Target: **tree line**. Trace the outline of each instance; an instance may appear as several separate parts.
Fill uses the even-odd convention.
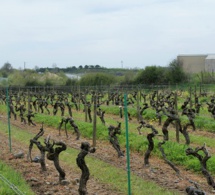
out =
[[[201,80],[199,74],[189,75],[183,71],[182,65],[176,58],[169,63],[169,65],[164,67],[155,65],[147,66],[143,69],[128,69],[106,68],[99,65],[88,65],[76,67],[75,66],[64,68],[60,68],[55,65],[51,68],[41,68],[18,70],[13,68],[13,66],[7,61],[0,69],[0,77],[7,79],[0,81],[0,86],[10,85],[31,86],[48,86],[61,85],[65,86],[76,85],[88,86],[99,85],[109,85],[113,84],[124,85],[124,84],[128,85],[147,84],[145,85],[158,84],[169,84],[192,83],[199,83],[203,81]],[[77,74],[82,73],[81,78],[68,78],[65,73],[72,73]],[[201,79],[204,75],[201,72]],[[211,83],[214,81],[210,79]],[[207,76],[205,72],[205,78]]]

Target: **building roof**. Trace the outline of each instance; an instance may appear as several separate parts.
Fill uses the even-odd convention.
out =
[[[193,56],[191,57],[196,56],[201,56],[205,57],[209,55],[207,54],[179,54],[178,57],[189,57]]]
[[[215,59],[215,54],[211,54],[207,56],[206,59],[206,60],[209,59]]]

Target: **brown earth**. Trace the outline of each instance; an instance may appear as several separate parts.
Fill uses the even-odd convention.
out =
[[[1,154],[0,159],[4,161],[15,169],[20,172],[36,194],[46,195],[50,194],[63,195],[78,195],[78,183],[77,181],[80,177],[80,172],[72,170],[69,166],[60,161],[60,163],[64,170],[66,170],[66,179],[70,183],[67,185],[62,185],[58,183],[58,174],[51,161],[46,161],[48,170],[46,173],[40,173],[40,164],[36,163],[30,163],[26,158],[9,160],[11,156],[7,146],[8,144],[8,137],[0,132],[0,140],[1,144],[0,146]],[[186,194],[185,191],[186,187],[194,185],[188,181],[191,180],[197,182],[200,188],[208,194],[215,194],[212,189],[207,183],[205,178],[201,174],[197,174],[187,170],[182,167],[177,167],[180,171],[180,175],[177,175],[174,170],[161,159],[152,155],[149,160],[151,166],[147,167],[144,167],[143,162],[144,156],[141,154],[132,152],[130,155],[130,160],[131,172],[144,180],[148,180],[153,181],[163,187],[179,194]],[[126,171],[126,157],[118,158],[117,154],[111,145],[106,141],[97,141],[97,148],[95,154],[88,154],[94,156],[97,158],[117,167],[122,168]],[[122,193],[116,191],[106,184],[99,183],[95,178],[91,177],[90,178],[87,184],[87,188],[89,195],[97,194],[98,195],[117,195]],[[82,137],[77,142],[75,139],[75,135],[70,135],[69,139],[67,139],[63,132],[60,138],[56,129],[52,129],[44,126],[45,132],[44,136],[47,136],[47,132],[52,138],[52,139],[64,141],[68,147],[79,149],[82,141],[88,141],[90,144],[92,141]],[[25,130],[30,131],[35,134],[39,131],[39,125],[35,127],[21,124],[19,120],[11,120],[11,124]],[[28,147],[22,143],[12,140],[12,149],[13,153],[23,151],[26,155],[28,152]],[[6,122],[6,118],[2,115],[1,120]]]

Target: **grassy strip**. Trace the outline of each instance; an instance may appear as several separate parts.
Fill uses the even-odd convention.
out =
[[[1,161],[0,162],[0,175],[1,173],[0,182],[0,194],[15,194],[15,192],[11,189],[17,187],[19,191],[20,191],[24,194],[33,195],[36,193],[32,192],[32,191],[30,187],[22,177],[21,174],[18,173],[10,167]],[[4,179],[5,177],[9,182],[13,184],[15,186],[9,186],[3,181]],[[3,179],[2,181],[2,177],[3,175]]]
[[[86,160],[90,170],[91,175],[99,181],[101,182],[109,185],[114,189],[125,194],[127,194],[127,175],[126,171],[123,170],[110,165],[91,156],[87,156]],[[131,182],[132,194],[161,194],[159,195],[166,194],[164,195],[173,194],[177,194],[164,189],[160,187],[152,182],[148,182],[143,180],[135,175],[131,174]],[[79,170],[80,171],[76,165],[76,158],[79,152],[80,151],[70,148],[67,149],[67,150],[60,155],[60,159],[66,163],[71,167],[71,169]],[[24,144],[29,144],[29,140],[34,136],[30,133],[25,131],[18,128],[12,127],[12,138],[22,142]],[[5,129],[6,129],[6,125],[1,122],[0,123],[0,128],[2,132],[3,130],[1,129]],[[5,133],[7,132],[4,130],[4,134]]]
[[[198,160],[192,156],[186,156],[185,151],[189,146],[182,144],[175,143],[177,142],[168,141],[162,146],[164,149],[168,159],[175,163],[177,165],[182,165],[188,169],[196,171],[200,171],[200,164]],[[130,130],[129,137],[129,142],[131,151],[137,151],[141,153],[139,154],[144,154],[148,146],[148,142],[146,136],[140,136]],[[62,117],[58,116],[52,117],[54,116],[43,115],[39,114],[34,120],[40,123],[45,122],[49,125],[54,127],[58,126],[57,122]],[[77,125],[78,125],[80,130],[83,137],[92,138],[93,129],[91,123],[85,122],[77,121]],[[104,140],[108,140],[108,134],[106,128],[101,124],[97,124],[97,139]],[[203,137],[199,136],[195,136],[191,135],[191,142],[195,141],[202,146],[204,142],[209,143],[209,146],[213,146],[213,139]],[[215,174],[215,157],[211,157],[208,161],[208,170]],[[155,137],[155,146],[152,154],[155,154],[162,158],[160,152],[158,148],[158,144],[159,140]],[[125,147],[126,146],[125,133],[124,131],[119,137],[120,144]],[[175,137],[175,131],[169,131],[171,141],[174,135]],[[184,138],[181,138],[181,143],[185,143]]]
[[[196,115],[196,116],[194,120],[195,124],[197,129],[202,130],[204,130],[210,132],[215,132],[215,121],[206,111],[205,109],[204,111],[202,111],[201,115]],[[146,120],[152,121],[156,120],[156,117],[155,110],[151,109],[148,109],[143,112],[143,118]],[[183,125],[184,125],[188,122],[188,118],[185,116],[180,116],[182,126]],[[165,121],[167,117],[166,116],[162,116],[162,121]]]

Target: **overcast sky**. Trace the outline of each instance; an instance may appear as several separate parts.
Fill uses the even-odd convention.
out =
[[[200,54],[215,53],[215,0],[110,0],[106,1],[102,0],[6,0],[0,0],[0,67],[6,62],[11,63],[14,68],[23,68],[25,63],[26,68],[45,67],[53,67],[53,63],[62,68],[73,66],[86,65],[98,65],[109,68],[115,67],[116,68],[143,68],[150,65],[166,66],[180,54]]]

